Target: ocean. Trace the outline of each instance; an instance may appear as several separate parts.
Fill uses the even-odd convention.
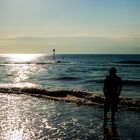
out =
[[[56,55],[56,61],[58,61],[61,63],[53,63],[53,56],[49,55],[41,54],[20,54],[18,55],[0,55],[0,87],[30,87],[43,88],[51,90],[77,90],[90,92],[94,92],[102,94],[103,84],[105,77],[109,74],[108,72],[111,67],[116,67],[118,75],[122,78],[123,82],[123,90],[121,95],[134,98],[140,98],[140,64],[130,63],[116,63],[118,62],[135,60],[140,61],[140,55],[85,55],[87,54],[79,55],[74,54],[62,55],[60,54]]]
[[[112,55],[78,54],[57,54],[54,62],[53,55],[47,54],[0,54],[0,88],[6,91],[7,89],[18,88],[43,89],[56,92],[60,90],[71,91],[76,91],[87,92],[92,94],[103,95],[103,85],[105,77],[109,74],[108,72],[111,67],[116,67],[117,73],[121,78],[123,82],[123,90],[120,96],[140,100],[140,55]],[[103,127],[103,121],[102,117],[103,113],[103,108],[99,108],[94,106],[81,106],[71,103],[52,101],[29,96],[27,95],[11,94],[1,93],[0,96],[1,100],[0,105],[1,106],[0,113],[0,139],[7,140],[23,140],[37,139],[39,140],[52,139],[103,139],[106,135],[105,130]],[[118,114],[117,119],[117,123],[115,127],[111,127],[111,123],[109,122],[110,126],[107,127],[108,130],[111,130],[116,133],[115,137],[119,139],[139,139],[140,120],[139,122],[140,114],[136,111],[121,111]]]

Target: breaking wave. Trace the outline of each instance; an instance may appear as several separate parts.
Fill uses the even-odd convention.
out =
[[[58,80],[62,81],[60,80],[65,81],[71,81],[75,80],[73,81],[77,80],[81,80],[81,78],[79,77],[66,76],[61,76],[63,77],[53,78],[50,80]]]
[[[39,98],[49,99],[59,101],[72,102],[76,103],[80,105],[95,105],[101,107],[103,107],[104,101],[104,97],[100,95],[95,94],[97,93],[92,93],[84,92],[76,90],[58,90],[50,91],[46,89],[32,88],[7,88],[1,87],[0,89],[0,93],[15,94],[24,94]],[[140,100],[138,99],[134,99],[126,97],[120,97],[120,101],[119,105],[120,109],[132,110],[137,111],[135,110],[140,111]]]

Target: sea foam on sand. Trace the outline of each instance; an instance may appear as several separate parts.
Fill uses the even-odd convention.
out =
[[[0,92],[2,93],[15,94],[24,94],[32,96],[39,98],[49,99],[53,100],[69,102],[73,102],[78,104],[81,105],[95,105],[101,107],[103,107],[104,101],[104,96],[98,95],[95,93],[91,93],[79,91],[69,90],[63,90],[49,91],[45,89],[31,88],[0,88]],[[140,111],[140,100],[138,99],[134,99],[126,97],[122,97],[122,95],[119,99],[119,108],[122,109],[131,110],[135,110]]]

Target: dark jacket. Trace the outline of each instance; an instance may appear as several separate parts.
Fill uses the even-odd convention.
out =
[[[103,91],[104,89],[104,94],[106,98],[110,98],[113,99],[118,98],[121,92],[122,88],[122,82],[121,78],[116,75],[109,75],[109,77],[108,75],[104,81],[104,87]]]

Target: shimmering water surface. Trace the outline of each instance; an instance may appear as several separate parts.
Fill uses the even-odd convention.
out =
[[[140,68],[140,64],[125,64],[117,63],[115,62],[135,60],[140,61],[140,55],[56,55],[56,61],[58,61],[61,63],[54,63],[53,56],[49,55],[41,54],[12,54],[10,55],[0,55],[0,85],[2,87],[39,87],[52,90],[63,89],[70,90],[75,89],[73,90],[78,90],[92,92],[94,91],[102,94],[103,81],[108,74],[109,67],[115,66],[118,71],[118,75],[122,78],[124,85],[122,95],[134,98],[140,98]]]
[[[46,99],[32,97],[29,95],[24,95],[0,93],[0,140],[36,140],[59,139],[92,139],[103,139],[108,136],[122,140],[139,140],[140,120],[139,122],[140,113],[135,111],[119,111],[119,112],[116,118],[115,125],[112,125],[110,121],[107,122],[107,126],[103,128],[103,108],[101,108],[90,106],[79,106],[73,103],[58,102],[46,100]],[[56,62],[53,61],[53,56],[41,54],[36,55],[30,54],[20,54],[18,55],[0,55],[0,88],[7,87],[9,88],[14,87],[24,88],[22,87],[39,88],[44,88],[50,90],[58,90],[62,89],[69,90],[77,90],[97,93],[102,95],[103,80],[108,74],[109,67],[115,66],[118,70],[118,75],[120,75],[124,84],[122,95],[123,96],[140,99],[140,64],[129,64],[115,63],[117,62],[127,60],[136,60],[140,61],[140,55],[56,55]]]
[[[125,112],[120,111],[116,119],[116,124],[112,131],[112,128],[111,122],[110,121],[104,130],[102,117],[103,113],[103,109],[94,107],[86,106],[78,106],[75,104],[62,102],[58,102],[50,101],[29,96],[25,95],[12,95],[0,94],[1,101],[0,104],[1,109],[0,110],[0,139],[3,140],[44,140],[56,138],[59,139],[82,139],[80,140],[87,139],[102,139],[113,132],[115,137],[122,140],[128,139],[137,140],[139,139],[140,121],[139,122],[140,114],[137,112],[134,113],[129,111]],[[108,133],[103,133],[107,130],[105,129],[109,130]]]

